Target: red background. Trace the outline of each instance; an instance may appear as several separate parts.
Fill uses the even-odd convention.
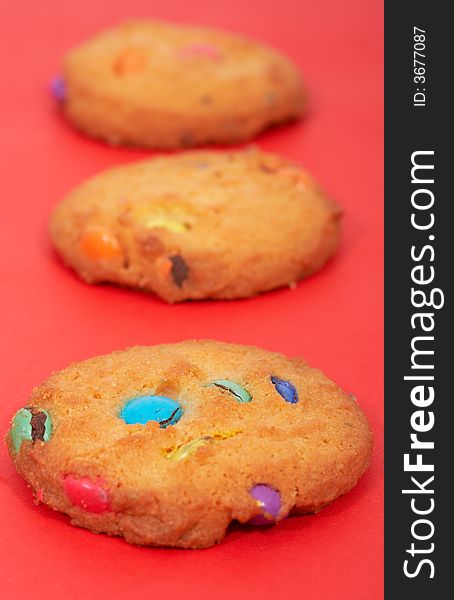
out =
[[[0,429],[6,432],[12,414],[26,403],[30,390],[49,374],[73,361],[135,344],[150,344],[202,337],[252,344],[293,355],[301,354],[357,397],[376,435],[372,467],[353,491],[315,516],[291,518],[271,530],[234,529],[220,545],[204,551],[135,548],[118,539],[95,535],[70,525],[67,518],[33,504],[30,492],[15,472],[3,443],[0,450],[1,525],[0,587],[17,600],[37,595],[48,599],[148,597],[168,599],[249,598],[374,599],[382,597],[382,496],[383,264],[383,13],[381,0],[225,0],[218,2],[203,0],[41,0],[37,2],[20,0],[3,4],[0,28],[0,76],[1,230],[0,272],[2,293]],[[101,169],[145,156],[146,152],[110,148],[76,134],[57,116],[46,87],[66,49],[100,29],[128,16],[151,16],[174,20],[215,25],[250,34],[287,52],[301,66],[311,93],[311,111],[301,123],[264,134],[257,141],[264,149],[280,152],[306,165],[345,209],[343,243],[335,259],[326,268],[293,291],[285,289],[244,301],[188,303],[170,307],[154,297],[112,287],[88,287],[63,267],[50,248],[45,228],[50,210],[70,188]]]

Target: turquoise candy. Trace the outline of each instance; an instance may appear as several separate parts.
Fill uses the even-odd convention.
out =
[[[27,409],[21,408],[15,415],[12,422],[11,433],[11,439],[13,443],[15,451],[19,452],[21,445],[24,440],[31,440],[31,413]]]
[[[239,402],[251,402],[252,398],[248,391],[244,388],[238,384],[229,380],[225,379],[221,379],[213,381],[208,385],[211,386],[215,386],[229,392],[236,397]]]
[[[127,402],[121,411],[119,416],[128,424],[145,424],[150,421],[158,422],[161,428],[165,428],[169,425],[177,424],[183,413],[182,409],[179,403],[172,399],[164,396],[151,395],[137,397]]]

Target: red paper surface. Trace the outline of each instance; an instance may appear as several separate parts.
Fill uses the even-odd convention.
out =
[[[3,443],[0,450],[1,526],[0,586],[6,598],[163,598],[206,599],[248,598],[374,599],[382,597],[382,495],[383,263],[383,10],[381,0],[225,0],[218,2],[203,0],[36,0],[3,3],[0,34],[1,243],[0,263],[2,294],[0,429],[6,432],[12,414],[25,403],[33,386],[70,362],[136,344],[150,344],[204,337],[255,345],[293,355],[302,355],[357,397],[376,435],[372,466],[356,488],[315,516],[292,518],[271,529],[234,529],[220,545],[204,551],[135,548],[116,538],[93,534],[70,525],[68,518],[33,504],[31,493],[15,472]],[[45,226],[51,210],[70,188],[101,169],[147,156],[147,152],[110,148],[76,134],[57,114],[47,92],[48,79],[57,71],[60,57],[68,48],[101,28],[131,16],[147,16],[214,25],[250,34],[292,55],[304,74],[311,93],[311,111],[301,123],[263,134],[257,141],[263,149],[279,152],[306,165],[345,209],[343,243],[337,256],[325,269],[293,290],[284,289],[244,301],[188,303],[170,307],[154,297],[109,286],[88,287],[62,266],[50,248]]]

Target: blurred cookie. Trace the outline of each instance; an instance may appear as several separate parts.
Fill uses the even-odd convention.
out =
[[[279,52],[259,43],[237,35],[206,28],[177,25],[155,21],[131,21],[99,34],[68,53],[64,60],[62,74],[52,82],[52,92],[68,119],[80,130],[93,137],[103,139],[109,143],[166,149],[213,143],[230,143],[248,140],[270,126],[297,118],[302,112],[305,102],[305,93],[296,67]]]
[[[336,249],[340,230],[340,209],[329,201],[311,177],[299,167],[279,157],[253,150],[237,152],[195,152],[147,160],[108,170],[78,187],[59,205],[52,216],[50,229],[53,243],[65,262],[88,283],[110,282],[154,292],[169,303],[190,299],[245,297],[292,283],[311,274],[322,266]]]
[[[208,341],[192,341],[152,347],[137,347],[77,363],[55,374],[34,391],[26,407],[17,412],[7,438],[10,455],[40,501],[70,516],[73,523],[94,531],[118,535],[135,544],[205,548],[222,539],[231,520],[257,525],[272,524],[290,515],[317,511],[354,486],[369,462],[372,438],[367,421],[354,400],[320,372],[307,366],[304,361],[251,347]]]

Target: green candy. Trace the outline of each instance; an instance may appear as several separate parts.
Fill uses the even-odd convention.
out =
[[[21,408],[15,415],[13,419],[11,431],[11,437],[15,451],[19,452],[21,445],[24,440],[32,440],[31,434],[32,430],[31,423],[31,419],[32,415],[27,409]]]
[[[15,415],[12,422],[11,433],[11,437],[15,451],[19,452],[23,441],[27,440],[33,442],[38,440],[47,442],[50,438],[52,430],[51,418],[47,411],[33,408],[21,408]]]
[[[229,380],[225,379],[219,379],[210,383],[209,387],[215,386],[227,391],[234,395],[239,402],[251,402],[252,398],[248,391],[244,388],[238,384]]]

